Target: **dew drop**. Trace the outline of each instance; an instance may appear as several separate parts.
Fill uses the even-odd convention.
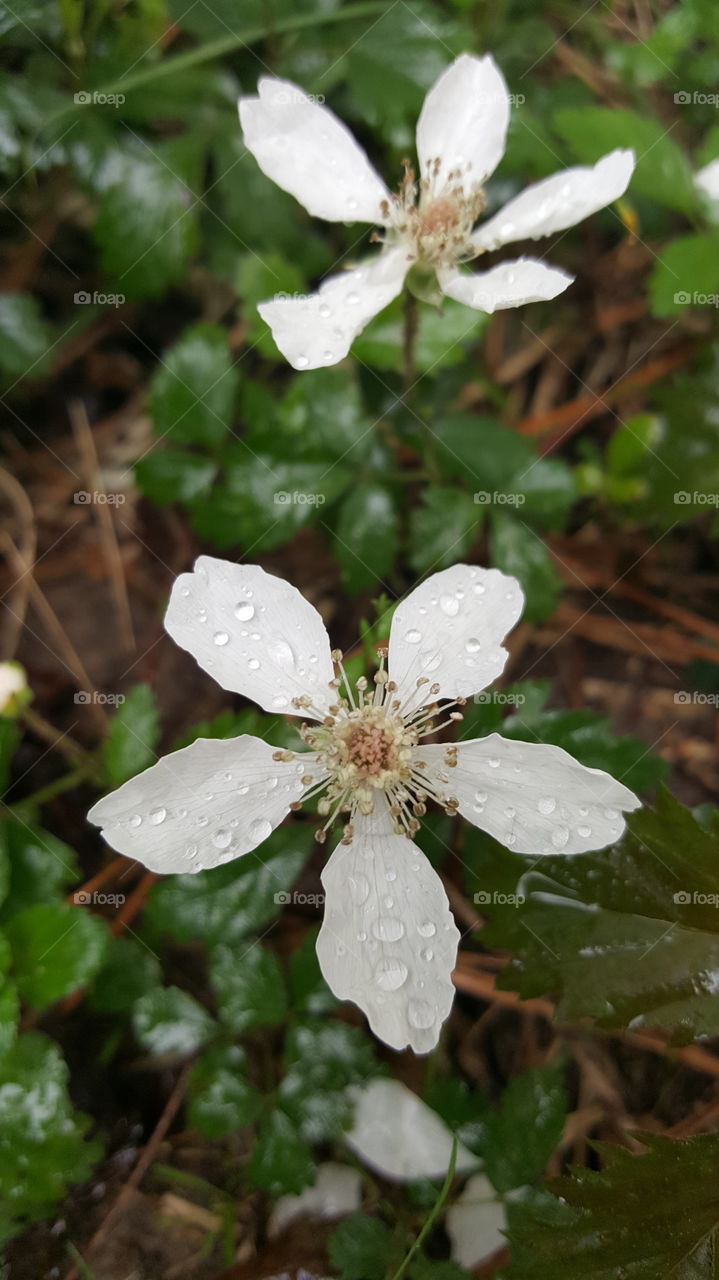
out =
[[[465,646],[466,651],[471,654],[478,652],[481,646],[480,641],[473,637],[466,641]]]
[[[272,831],[272,824],[266,819],[256,819],[250,824],[249,831],[249,835],[253,842],[259,843],[269,837]]]
[[[354,904],[359,906],[363,905],[369,896],[370,888],[368,880],[363,875],[359,875],[352,877],[351,875],[348,880],[350,895]]]
[[[423,671],[430,674],[437,670],[441,663],[441,654],[434,650],[428,650],[420,655],[420,664]]]
[[[319,315],[323,318],[328,318],[332,315],[332,311],[330,307],[326,304],[322,304],[319,308]]]
[[[237,794],[241,796],[247,794],[249,787],[246,783],[237,787]]]
[[[214,643],[220,647],[226,645],[229,641],[229,636],[227,632],[219,631],[214,634]]]
[[[394,882],[397,878],[395,870],[388,870],[385,877],[388,882]]]
[[[446,595],[440,596],[440,608],[447,616],[454,617],[459,612],[460,604],[456,596]]]
[[[554,846],[559,849],[564,848],[568,842],[570,834],[568,828],[560,826],[553,831],[551,839]]]
[[[358,294],[354,292],[350,292],[346,298],[346,304],[353,306],[359,304],[360,299]]]
[[[231,832],[225,829],[220,829],[212,835],[212,842],[215,847],[221,850],[227,849],[230,846],[232,838]]]
[[[478,791],[475,795],[475,800],[478,804],[483,805],[487,802],[487,794],[483,792]]]
[[[516,810],[512,807],[507,807],[504,811],[505,816],[509,819],[513,819],[516,815]]]
[[[393,917],[387,916],[376,920],[372,926],[372,933],[379,941],[388,942],[397,942],[404,936],[405,930],[404,926],[401,921]]]
[[[276,639],[269,647],[269,654],[272,659],[280,665],[286,668],[294,667],[296,663],[296,656],[290,644],[285,639]]]
[[[421,953],[421,958],[427,962],[431,962],[434,957],[434,951],[430,948],[425,948]]]
[[[408,1008],[408,1019],[411,1025],[418,1029],[428,1029],[433,1026],[436,1020],[436,1013],[433,1007],[425,1001],[411,1001]]]
[[[407,643],[416,644],[420,642],[422,638],[421,632],[415,629],[410,629],[405,634],[404,638]]]
[[[307,368],[309,364],[309,359],[304,355],[299,355],[296,359],[296,367],[300,369]]]
[[[159,825],[164,822],[167,816],[167,811],[164,807],[160,807],[150,812],[149,817],[150,824]]]
[[[436,932],[436,927],[434,923],[430,921],[426,921],[416,927],[420,936],[429,938],[434,936]]]
[[[135,814],[130,817],[129,821],[129,825],[134,828],[136,828],[140,826],[142,822],[142,818],[140,814]]]
[[[209,819],[206,815],[199,815],[196,820],[196,824],[201,827],[204,827],[208,825]]]
[[[617,810],[608,807],[605,811],[605,817],[611,821],[617,819],[619,815]]]
[[[578,834],[580,837],[585,839],[590,837],[592,833],[591,827],[584,825],[580,825],[577,829]]]
[[[288,698],[284,695],[276,695],[272,700],[272,706],[277,709],[282,709],[288,705]]]
[[[385,959],[377,967],[374,974],[376,983],[382,991],[394,991],[399,989],[407,979],[408,973],[407,967],[402,961],[394,959]]]
[[[542,797],[537,803],[538,811],[543,815],[548,816],[552,814],[556,808],[556,800],[552,797]]]
[[[251,658],[248,662],[248,667],[252,670],[256,670],[260,668],[260,661],[256,658]]]
[[[244,622],[251,620],[253,617],[255,612],[254,607],[251,603],[243,602],[236,605],[234,612],[237,619]]]
[[[500,759],[495,757],[488,760],[488,764],[490,768],[497,769],[500,765]]]

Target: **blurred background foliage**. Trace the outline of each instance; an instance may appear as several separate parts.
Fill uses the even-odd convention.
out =
[[[696,171],[719,157],[719,31],[714,0],[596,4],[579,13],[571,0],[0,0],[0,383],[6,460],[34,502],[43,577],[34,575],[73,637],[78,604],[99,621],[73,659],[43,604],[18,652],[30,672],[35,700],[19,715],[0,718],[0,763],[7,789],[0,824],[0,1236],[8,1243],[9,1275],[268,1277],[281,1265],[266,1237],[267,1214],[278,1195],[302,1192],[326,1156],[352,1163],[341,1138],[353,1111],[348,1089],[397,1070],[481,1160],[496,1194],[507,1205],[512,1257],[503,1249],[476,1275],[608,1280],[714,1276],[716,1197],[716,614],[719,473],[716,315],[719,300],[719,206],[695,182]],[[161,880],[124,869],[83,825],[91,798],[196,737],[263,732],[258,716],[182,668],[162,682],[159,620],[173,575],[200,550],[255,560],[296,581],[321,608],[358,675],[387,635],[392,603],[426,573],[466,558],[520,578],[528,600],[512,673],[501,696],[467,707],[463,737],[500,729],[505,735],[566,748],[641,792],[648,803],[614,849],[536,866],[442,816],[426,822],[418,842],[448,879],[464,933],[457,1002],[445,1043],[427,1064],[385,1053],[321,980],[313,948],[320,911],[277,903],[277,885],[318,892],[318,862],[309,822],[276,830],[261,852],[216,870]],[[368,326],[348,360],[331,370],[295,375],[255,309],[269,295],[306,291],[368,250],[358,226],[318,224],[261,173],[243,147],[235,100],[269,70],[325,97],[392,185],[413,152],[415,118],[436,75],[460,51],[493,52],[516,96],[506,155],[488,190],[490,213],[531,181],[614,148],[633,146],[638,168],[624,200],[547,244],[550,260],[578,277],[556,302],[486,318],[450,301],[419,312],[413,376],[404,368],[401,302]],[[325,1253],[294,1239],[291,1272],[374,1280],[458,1280],[440,1217],[402,1273],[403,1260],[439,1196],[439,1182],[396,1187],[365,1170],[363,1210],[334,1230]],[[80,477],[122,497],[110,517],[131,597],[139,657],[117,652],[106,543],[85,539],[73,560],[57,558]],[[72,705],[84,663],[125,701],[110,713]],[[108,1249],[107,1219],[127,1183],[134,1193],[132,1237]],[[704,696],[710,719],[675,730],[676,688]],[[17,549],[28,529],[11,487],[7,536]],[[80,402],[96,443],[68,430],[68,406]],[[672,1130],[640,1157],[628,1130]],[[5,592],[29,570],[6,544]],[[599,623],[572,591],[609,601]],[[149,1150],[153,1171],[142,1198],[137,1171]],[[285,745],[288,724],[279,718],[267,735]],[[684,1196],[679,1244],[674,1225],[679,1184]]]

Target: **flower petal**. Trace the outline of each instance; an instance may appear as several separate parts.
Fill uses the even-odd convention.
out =
[[[719,204],[719,159],[715,159],[698,171],[694,177],[695,186],[709,202],[715,206]]]
[[[330,1162],[318,1165],[315,1183],[297,1195],[284,1195],[277,1200],[271,1212],[266,1233],[271,1239],[283,1233],[288,1225],[298,1217],[310,1217],[316,1219],[331,1219],[344,1216],[360,1209],[362,1198],[361,1176],[359,1171],[346,1165]]]
[[[508,740],[495,733],[488,737],[457,743],[457,767],[447,768],[444,763],[446,745],[428,745],[418,749],[429,777],[434,778],[439,795],[456,797],[461,815],[516,853],[534,855],[576,854],[600,849],[620,838],[625,826],[622,811],[633,811],[642,803],[629,789],[602,770],[585,767],[558,746]]]
[[[346,356],[355,338],[372,318],[387,306],[401,291],[410,262],[405,248],[399,246],[382,251],[359,267],[328,278],[315,294],[296,298],[275,298],[259,304],[258,312],[270,327],[276,344],[293,368],[301,370],[335,364]]]
[[[417,149],[421,176],[430,180],[432,191],[439,195],[450,174],[459,172],[464,190],[479,186],[494,171],[503,154],[509,118],[509,98],[504,78],[491,56],[479,58],[463,53],[443,72],[425,98],[417,126]]]
[[[398,1051],[408,1045],[417,1053],[428,1053],[438,1041],[441,1025],[451,1009],[453,994],[451,975],[455,963],[459,934],[451,915],[442,883],[422,853],[405,837],[394,834],[387,804],[380,798],[372,815],[356,820],[353,842],[337,845],[321,876],[326,895],[324,920],[316,944],[322,974],[337,997],[354,1001],[364,1012],[375,1035]]]
[[[570,285],[575,278],[559,269],[550,267],[537,259],[522,258],[500,264],[484,272],[468,273],[451,268],[438,271],[439,284],[444,294],[474,309],[491,314],[495,311],[523,305],[533,302],[553,299]]]
[[[254,565],[240,565],[203,555],[196,560],[193,572],[180,575],[174,583],[164,625],[177,644],[191,653],[200,666],[224,688],[247,697],[269,711],[321,719],[337,695],[328,685],[334,677],[328,636],[319,613],[294,586]],[[292,698],[304,695],[312,696],[314,711],[298,711],[291,706]]]
[[[292,82],[263,76],[258,83],[258,97],[241,98],[238,105],[245,143],[254,156],[263,172],[279,186],[293,195],[311,215],[330,221],[383,223],[387,220],[381,206],[390,199],[389,192],[344,124],[327,108],[314,101]]]
[[[486,1175],[479,1173],[469,1179],[462,1193],[446,1213],[445,1225],[451,1244],[451,1258],[461,1266],[471,1270],[483,1259],[501,1247],[506,1247],[507,1240],[503,1232],[506,1228],[506,1213],[504,1205],[499,1201],[493,1188]]]
[[[452,1134],[440,1116],[399,1080],[377,1078],[364,1087],[350,1090],[356,1103],[352,1129],[344,1135],[345,1142],[364,1164],[385,1178],[400,1181],[443,1178],[448,1170],[453,1142]],[[458,1142],[456,1168],[460,1172],[476,1167],[480,1161]]]
[[[391,626],[388,657],[388,676],[397,686],[396,696],[405,704],[412,698],[413,707],[444,699],[467,697],[482,690],[502,672],[508,655],[501,642],[520,617],[525,602],[521,587],[515,579],[497,570],[459,564],[432,575],[411,592],[397,607]],[[427,683],[417,692],[417,681],[426,677]],[[430,689],[439,684],[439,693],[430,694]]]
[[[248,734],[234,739],[201,739],[163,758],[94,805],[87,818],[102,828],[103,837],[113,849],[159,873],[194,872],[226,863],[258,846],[287,815],[291,803],[300,799],[305,788],[300,780],[308,767],[308,757],[285,763],[273,760],[273,746]]]
[[[567,169],[533,184],[512,200],[494,216],[475,231],[471,239],[478,250],[493,250],[504,244],[530,238],[537,239],[572,226],[619,198],[627,188],[634,169],[635,158],[632,150],[616,150],[607,154],[593,166],[578,166]]]

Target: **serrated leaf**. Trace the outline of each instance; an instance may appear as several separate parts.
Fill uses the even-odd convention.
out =
[[[98,971],[103,961],[108,943],[108,928],[101,919],[83,908],[61,903],[42,903],[29,907],[15,915],[6,926],[7,937],[12,947],[14,975],[21,995],[32,1009],[42,1010],[70,992],[88,983]]]
[[[327,1249],[331,1264],[342,1280],[366,1280],[387,1274],[387,1266],[392,1247],[392,1239],[388,1228],[379,1218],[360,1213],[355,1213],[346,1218],[331,1234],[327,1243]]]
[[[275,1108],[266,1118],[259,1130],[254,1150],[247,1165],[247,1175],[253,1186],[267,1191],[274,1196],[281,1194],[297,1194],[314,1181],[316,1166],[309,1147],[302,1139],[295,1125],[281,1109]]]
[[[36,299],[22,294],[0,293],[0,368],[7,382],[19,381],[27,376],[39,377],[45,370],[49,361],[52,342],[49,327],[42,317]]]
[[[209,493],[217,468],[211,459],[179,450],[168,449],[150,453],[135,464],[135,474],[138,486],[144,495],[159,504],[191,500]]]
[[[329,1021],[307,1022],[296,1023],[287,1033],[285,1051],[286,1072],[279,1089],[280,1104],[297,1126],[305,1140],[315,1143],[332,1140],[352,1117],[352,1106],[346,1092],[348,1086],[365,1082],[379,1071],[369,1043],[359,1030],[340,1022]]]
[[[337,560],[341,567],[346,589],[351,592],[358,592],[372,586],[393,568],[398,546],[398,515],[392,495],[385,487],[375,483],[363,483],[352,489],[341,505],[338,515],[334,545]]]
[[[223,1137],[235,1132],[254,1122],[260,1114],[264,1103],[262,1095],[247,1079],[245,1053],[237,1046],[217,1046],[204,1052],[193,1066],[188,1079],[188,1118],[190,1125],[212,1139]]]
[[[500,1100],[498,1107],[487,1114],[482,1150],[484,1170],[495,1189],[502,1193],[532,1182],[541,1175],[561,1136],[568,1105],[560,1067],[551,1066],[531,1070],[511,1079]]]
[[[536,621],[545,618],[555,609],[560,593],[561,583],[545,543],[524,521],[520,513],[513,514],[494,508],[491,520],[491,544],[493,565],[518,579],[525,594],[526,602],[523,616],[526,621]]]
[[[0,913],[0,921],[7,921],[19,911],[36,903],[56,901],[62,894],[63,888],[78,878],[76,853],[62,840],[37,826],[24,820],[9,818],[0,828],[2,843],[0,847],[0,896],[4,896]]]
[[[213,1036],[217,1029],[215,1022],[202,1006],[191,996],[177,987],[154,989],[146,993],[135,1002],[132,1013],[133,1029],[138,1040],[152,1055],[177,1054],[186,1055],[191,1053]]]
[[[478,533],[482,519],[482,508],[474,503],[472,497],[454,488],[427,488],[422,495],[422,506],[414,509],[410,517],[410,533],[411,541],[410,564],[419,572],[432,572],[460,561],[467,552]]]
[[[281,967],[273,952],[256,942],[239,949],[223,945],[214,948],[210,961],[210,978],[220,1018],[231,1030],[240,1033],[257,1026],[272,1026],[282,1021],[287,1009],[286,991]]]
[[[135,1002],[148,991],[160,986],[162,977],[160,961],[142,942],[131,937],[111,938],[104,961],[95,978],[89,997],[92,1007],[103,1012],[112,1013],[126,1012],[131,1009]]]
[[[219,326],[202,322],[188,328],[176,344],[165,354],[162,366],[153,378],[150,391],[150,410],[156,433],[175,443],[198,443],[209,447],[222,442],[232,421],[239,374],[230,357],[226,331]]]
[[[672,241],[663,247],[661,254],[652,271],[649,283],[652,314],[656,316],[678,315],[684,313],[692,306],[715,308],[719,301],[719,235],[700,234],[681,237]]]
[[[155,749],[160,735],[159,719],[153,692],[149,685],[141,684],[132,688],[113,716],[103,750],[103,757],[108,783],[117,787],[156,761]]]
[[[331,1012],[339,1002],[327,985],[320,969],[316,951],[316,940],[319,929],[315,928],[306,932],[300,945],[293,953],[290,959],[288,975],[291,1005],[295,1011],[316,1015]]]

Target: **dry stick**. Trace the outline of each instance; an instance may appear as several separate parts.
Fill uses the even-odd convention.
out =
[[[159,1120],[132,1173],[102,1223],[84,1250],[88,1252],[97,1246],[106,1236],[110,1227],[141,1182],[144,1176],[156,1157],[158,1149],[182,1103],[188,1074],[193,1062],[187,1062],[183,1068],[163,1110]],[[77,1266],[73,1265],[63,1280],[79,1280],[80,1273]]]
[[[124,651],[134,651],[136,646],[123,563],[112,515],[107,502],[94,503],[104,553],[109,570],[118,618],[121,639]],[[98,491],[106,498],[106,492],[100,469],[93,435],[83,403],[79,400],[72,400],[69,405],[68,412],[90,490]]]
[[[554,612],[548,622],[541,630],[553,632],[558,627],[563,633],[568,630],[595,643],[644,656],[652,655],[662,661],[684,666],[693,658],[703,658],[715,663],[719,658],[719,649],[714,645],[698,641],[666,626],[662,627],[642,622],[631,622],[591,612],[563,603]]]
[[[8,638],[7,643],[3,645],[3,658],[8,659],[12,658],[16,650],[26,615],[29,587],[26,576],[26,571],[30,571],[35,562],[37,546],[37,536],[33,507],[24,489],[10,472],[0,467],[0,485],[18,514],[20,526],[21,548],[18,553],[23,565],[23,570],[13,588],[12,611],[8,610],[7,624]]]
[[[464,968],[460,952],[458,965],[452,976],[455,987],[463,992],[489,1002],[510,1007],[521,1013],[538,1015],[552,1021],[556,1010],[550,1001],[540,998],[522,1000],[517,993],[496,988],[494,976]],[[629,1045],[670,1058],[694,1070],[719,1078],[719,1058],[697,1045],[674,1047],[658,1038],[639,1033],[607,1030],[603,1028],[586,1028],[595,1034],[618,1039]],[[558,1031],[574,1029],[555,1024]]]
[[[136,887],[123,905],[109,931],[115,936],[120,935],[124,927],[139,913],[152,886],[160,877],[153,872],[146,872]]]
[[[48,743],[75,765],[91,767],[93,757],[67,733],[58,729],[41,715],[28,706],[22,713],[22,720],[31,731]]]
[[[76,890],[67,895],[66,901],[71,904],[75,902],[78,894],[90,894],[99,889],[116,875],[126,864],[128,860],[123,855],[117,855],[114,859]]]
[[[94,690],[94,685],[70,639],[49,602],[34,578],[32,571],[26,569],[12,539],[4,531],[0,536],[1,541],[19,574],[26,574],[28,580],[29,590],[35,608],[54,638],[63,654],[63,659],[68,668],[72,670],[81,687],[89,692]],[[107,713],[99,702],[92,698],[87,705],[104,732],[108,721]]]

